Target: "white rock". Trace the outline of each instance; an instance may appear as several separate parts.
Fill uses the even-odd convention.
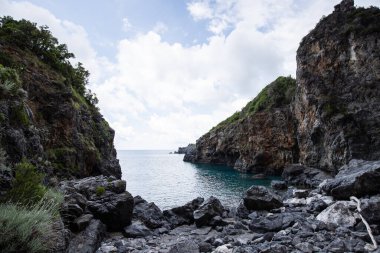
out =
[[[325,223],[328,223],[338,225],[336,226],[350,227],[354,226],[356,223],[356,219],[360,218],[356,212],[353,212],[349,209],[355,209],[355,204],[351,201],[339,201],[331,205],[319,214],[316,218],[316,219]]]
[[[233,250],[230,244],[227,244],[220,246],[215,249],[212,253],[232,253],[233,251]]]
[[[289,198],[291,199],[287,199],[284,201],[283,202],[287,204],[305,205],[306,204],[306,200],[303,198]]]

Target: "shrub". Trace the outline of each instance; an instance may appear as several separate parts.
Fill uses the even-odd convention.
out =
[[[46,192],[46,189],[41,183],[44,177],[44,175],[36,171],[35,166],[30,163],[24,161],[16,165],[15,170],[15,177],[13,183],[13,187],[8,193],[8,199],[14,203],[17,203],[25,205],[33,204],[41,200]]]
[[[96,195],[99,196],[103,195],[105,192],[105,188],[101,186],[98,186],[96,189]]]
[[[58,214],[60,204],[62,203],[63,198],[61,194],[60,194],[51,190],[46,193],[43,199],[33,205],[26,206],[12,203],[4,203],[0,204],[0,222],[1,226],[0,235],[0,252],[42,252],[47,250],[50,246],[46,236],[53,233],[52,225]]]
[[[3,67],[0,63],[0,95],[7,96],[14,96],[18,95],[18,91],[21,87],[21,82],[18,74],[16,70],[12,69],[13,68]]]
[[[20,104],[22,105],[12,108],[11,115],[11,120],[17,123],[18,125],[27,126],[29,125],[29,117],[27,113],[23,104]]]

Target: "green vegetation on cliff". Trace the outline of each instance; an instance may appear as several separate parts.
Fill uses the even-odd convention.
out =
[[[54,70],[61,74],[65,77],[64,83],[69,86],[72,86],[79,95],[86,100],[87,103],[94,105],[97,103],[96,95],[85,88],[88,83],[89,72],[83,67],[82,63],[78,63],[76,67],[73,67],[69,60],[75,56],[69,52],[65,44],[59,44],[58,40],[52,35],[47,26],[43,26],[37,27],[36,23],[31,22],[23,19],[19,21],[15,20],[10,16],[0,17],[0,42],[5,45],[10,45],[22,50],[26,53],[24,56],[35,56],[41,61]],[[19,80],[15,84],[20,85],[19,79],[13,78],[17,75],[17,71],[23,71],[25,66],[14,60],[10,55],[3,51],[0,51],[0,63],[7,67],[7,72],[1,71],[1,76],[0,80],[4,78],[7,80]],[[29,51],[30,55],[27,54]]]
[[[252,101],[248,102],[246,106],[240,111],[236,112],[225,120],[221,122],[216,126],[211,129],[211,131],[219,129],[227,126],[231,124],[245,119],[246,117],[261,111],[266,111],[286,105],[290,104],[294,97],[296,87],[296,83],[295,79],[290,76],[286,77],[280,76],[274,81],[265,87]]]
[[[46,26],[38,27],[35,23],[25,20],[15,20],[10,16],[0,18],[0,128],[8,131],[0,131],[0,143],[7,155],[9,163],[14,165],[25,159],[33,164],[40,170],[54,177],[63,178],[82,177],[92,175],[105,174],[120,177],[121,173],[116,157],[116,153],[113,144],[114,133],[97,108],[98,98],[88,88],[89,73],[82,64],[78,62],[75,66],[70,62],[74,55],[68,51],[67,46],[59,43]]]

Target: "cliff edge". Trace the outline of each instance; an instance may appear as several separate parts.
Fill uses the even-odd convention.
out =
[[[68,52],[66,46],[58,43],[57,39],[53,37],[47,27],[38,27],[34,24],[25,20],[17,21],[9,17],[0,18],[0,139],[1,147],[7,158],[7,163],[15,164],[25,159],[37,165],[38,169],[46,174],[48,178],[80,178],[93,175],[112,175],[120,179],[121,171],[113,143],[114,131],[100,113],[96,106],[97,98],[86,87],[89,74],[80,63],[74,67],[69,61],[74,55]]]
[[[321,20],[311,32],[303,38],[297,52],[297,74],[295,84],[284,89],[282,85],[277,85],[278,79],[267,87],[240,112],[234,114],[197,140],[194,152],[185,156],[184,160],[196,163],[226,164],[242,171],[252,172],[279,173],[285,165],[298,162],[306,166],[317,167],[332,172],[337,172],[338,168],[347,163],[352,159],[375,160],[380,159],[380,40],[380,11],[377,7],[363,8],[355,8],[353,0],[345,0],[336,6],[334,12]],[[275,99],[278,103],[250,114],[243,113],[259,101],[269,101]]]

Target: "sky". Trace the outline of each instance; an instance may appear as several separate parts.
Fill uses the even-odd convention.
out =
[[[116,132],[115,145],[117,149],[161,149],[174,150],[189,143],[193,143],[216,124],[240,109],[249,101],[255,97],[261,89],[279,76],[296,75],[296,51],[301,40],[309,31],[313,29],[322,16],[331,13],[340,0],[143,0],[31,0],[27,1],[9,0],[0,0],[0,16],[9,15],[17,19],[27,19],[41,25],[47,25],[60,42],[67,44],[68,48],[76,57],[72,63],[81,62],[91,72],[89,88],[98,95],[100,111]],[[380,6],[380,0],[355,0],[357,6]]]

